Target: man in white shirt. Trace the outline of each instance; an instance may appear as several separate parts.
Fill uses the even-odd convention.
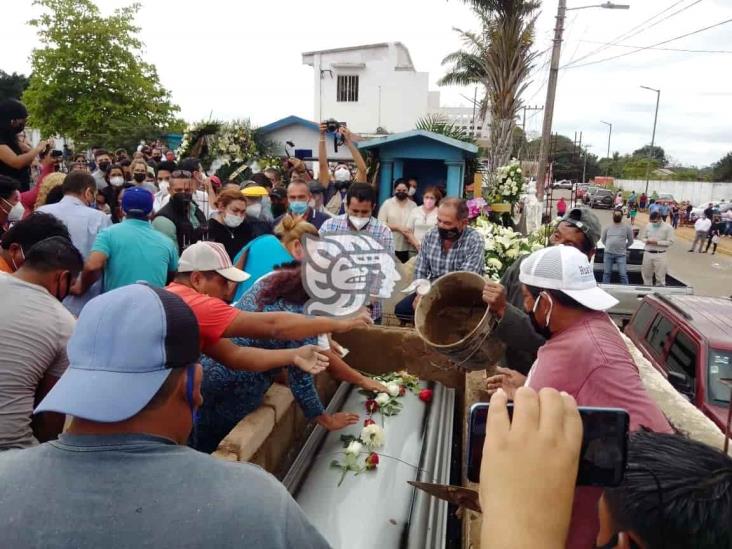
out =
[[[666,253],[669,247],[673,244],[674,238],[674,230],[670,225],[662,221],[660,212],[655,211],[650,214],[650,221],[642,230],[640,234],[640,239],[645,241],[645,246],[641,271],[644,285],[651,286],[666,286],[665,282],[667,270],[667,257]]]
[[[703,243],[707,240],[708,234],[712,224],[712,221],[704,213],[695,223],[695,238],[690,249],[688,251],[693,253],[698,242],[698,252],[701,253]]]

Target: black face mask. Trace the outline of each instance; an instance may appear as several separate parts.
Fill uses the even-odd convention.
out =
[[[546,326],[542,326],[538,323],[533,311],[530,311],[528,314],[535,331],[545,339],[549,340],[551,336],[551,332]]]
[[[438,228],[439,235],[442,240],[453,241],[457,240],[463,232],[457,229],[452,229]]]
[[[405,192],[400,192],[402,191],[395,193],[396,198],[401,201],[406,199],[407,197],[407,193]]]
[[[272,213],[274,217],[278,217],[285,214],[287,212],[287,208],[282,204],[278,203],[273,203],[271,206]]]
[[[66,290],[65,295],[61,296],[61,277],[59,277],[58,283],[55,296],[60,303],[68,296],[70,292],[71,282],[71,274],[66,272]]]
[[[156,162],[160,162],[162,158],[161,156],[154,156],[152,157]]]
[[[140,183],[144,182],[146,178],[146,174],[138,173],[133,174],[133,176],[134,182]]]
[[[350,186],[350,182],[344,181],[339,181],[335,182],[335,188],[340,191],[346,190]]]
[[[110,167],[110,163],[105,161],[106,162],[102,162],[98,163],[98,167],[102,172],[106,172],[109,168]]]
[[[170,199],[171,203],[175,209],[184,210],[189,206],[192,201],[192,193],[186,192],[182,193],[177,193],[172,195]]]

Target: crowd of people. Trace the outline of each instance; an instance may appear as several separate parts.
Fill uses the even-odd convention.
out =
[[[303,282],[304,239],[344,233],[368,235],[402,262],[414,261],[416,278],[431,281],[454,271],[484,272],[484,240],[469,224],[467,202],[436,187],[420,188],[415,179],[396,179],[392,197],[380,206],[363,161],[347,128],[339,131],[355,162],[328,165],[325,146],[327,128],[322,125],[318,177],[297,158],[238,183],[209,176],[197,158],[180,158],[157,142],[133,152],[93,148],[91,159],[65,149],[58,156],[47,141],[32,149],[21,138],[28,111],[17,100],[0,103],[0,342],[0,516],[5,526],[1,539],[11,547],[70,546],[168,546],[174,543],[190,547],[248,545],[269,548],[329,546],[281,484],[257,467],[209,457],[238,421],[259,407],[273,382],[286,383],[306,418],[333,432],[359,423],[357,412],[328,413],[317,391],[315,375],[328,375],[372,392],[385,392],[385,386],[349,366],[332,335],[368,327],[385,319],[382,301],[376,298],[350,318],[304,315],[309,297]],[[497,320],[495,334],[507,344],[502,368],[485,382],[492,397],[481,484],[485,547],[560,547],[567,537],[569,547],[671,547],[720,547],[731,539],[722,517],[730,517],[732,462],[727,456],[677,435],[645,390],[627,348],[605,312],[615,301],[596,285],[589,260],[602,236],[610,258],[623,254],[629,238],[627,229],[602,229],[592,210],[572,207],[555,229],[549,247],[517,260],[499,282],[487,282],[482,297]],[[625,482],[613,490],[574,488],[579,450],[578,404],[626,408],[633,428]],[[415,292],[396,305],[396,316],[409,322],[421,298]],[[662,247],[668,238],[650,231],[645,245]],[[508,398],[516,405],[511,428],[505,406]],[[50,498],[53,509],[38,510]]]

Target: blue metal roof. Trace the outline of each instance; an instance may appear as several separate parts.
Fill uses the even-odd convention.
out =
[[[412,131],[402,132],[357,143],[358,149],[366,149],[378,147],[388,144],[409,139],[416,137],[424,137],[462,150],[472,154],[477,154],[478,150],[478,146],[436,133],[424,130],[410,130]]]
[[[295,125],[305,126],[306,127],[318,131],[320,126],[316,122],[310,121],[294,115],[291,115],[259,128],[258,131],[262,133],[268,133],[288,126]]]

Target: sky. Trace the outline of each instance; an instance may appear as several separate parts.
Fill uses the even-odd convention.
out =
[[[157,67],[161,83],[169,89],[185,120],[248,118],[260,126],[291,114],[313,119],[313,68],[302,64],[301,52],[398,40],[407,46],[417,71],[429,72],[430,90],[440,90],[444,106],[470,106],[474,88],[437,87],[437,80],[445,73],[440,60],[461,45],[453,27],[477,30],[476,18],[461,0],[372,0],[368,2],[320,0],[313,2],[286,0],[253,1],[217,0],[143,0],[137,21],[144,46],[143,57]],[[613,123],[611,150],[626,154],[651,142],[656,93],[640,88],[644,85],[661,90],[656,141],[677,164],[703,166],[713,163],[732,150],[732,22],[660,47],[696,50],[723,50],[731,53],[700,53],[635,49],[602,45],[614,42],[624,46],[649,46],[732,18],[732,0],[621,0],[631,5],[629,10],[585,9],[567,12],[561,65],[575,64],[560,71],[552,130],[571,137],[580,130],[592,153],[606,156],[608,128],[601,120]],[[3,31],[0,35],[0,70],[30,73],[30,53],[38,43],[34,29],[25,23],[40,12],[31,0],[22,0],[4,12]],[[523,101],[528,105],[541,106],[545,102],[549,59],[557,0],[544,0],[536,27],[536,49],[540,53]],[[541,132],[543,112],[529,111],[526,124],[529,134]],[[104,15],[132,0],[97,0]],[[568,0],[569,9],[601,0]],[[629,52],[633,54],[606,62],[602,59]]]

